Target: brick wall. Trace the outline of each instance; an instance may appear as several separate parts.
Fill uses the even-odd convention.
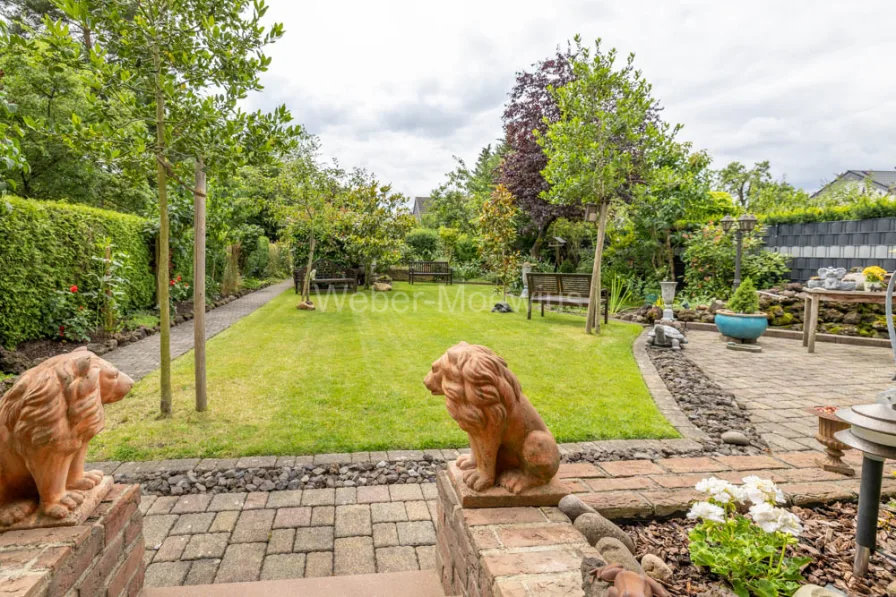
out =
[[[144,547],[142,514],[138,510],[140,499],[140,485],[115,485],[82,526],[0,532],[0,595],[7,597],[134,597],[142,590],[145,567],[143,560]]]
[[[436,530],[437,538],[437,566],[446,595],[461,595],[468,597],[582,596],[581,562],[586,555],[598,556],[595,551],[557,508],[522,507],[465,509],[460,506],[457,494],[446,473],[442,471],[437,479],[438,491]]]

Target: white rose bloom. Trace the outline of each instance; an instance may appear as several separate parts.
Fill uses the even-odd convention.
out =
[[[716,522],[725,522],[725,512],[723,508],[708,502],[698,502],[693,504],[687,515],[687,518],[692,520],[699,519],[708,520]]]
[[[715,500],[723,504],[730,503],[732,500],[737,501],[743,501],[746,495],[741,489],[726,481],[713,477],[699,481],[695,486],[698,491],[709,494]]]
[[[767,503],[761,502],[751,507],[749,513],[755,524],[761,528],[766,532],[773,533],[779,530],[778,516],[774,507]]]
[[[785,533],[789,534],[795,537],[799,537],[803,529],[799,517],[789,511],[778,508],[778,515],[779,531]]]

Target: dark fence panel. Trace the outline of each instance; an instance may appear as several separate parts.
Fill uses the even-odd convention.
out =
[[[804,282],[816,274],[820,267],[843,267],[847,269],[877,265],[889,271],[896,271],[896,217],[875,219],[797,224],[781,224],[768,226],[766,230],[766,250],[792,255],[791,281]]]

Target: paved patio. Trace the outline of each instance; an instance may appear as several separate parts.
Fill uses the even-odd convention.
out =
[[[773,451],[790,451],[822,448],[813,438],[817,430],[817,419],[804,409],[814,406],[844,406],[872,402],[877,394],[892,385],[891,379],[896,370],[891,349],[818,342],[815,354],[809,354],[798,339],[763,338],[759,341],[763,349],[760,354],[727,350],[718,333],[703,331],[690,331],[686,353],[711,379],[736,395],[740,402],[748,408],[751,419]]]

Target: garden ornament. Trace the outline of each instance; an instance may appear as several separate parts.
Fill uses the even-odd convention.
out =
[[[849,424],[850,428],[835,433],[836,439],[847,445],[863,452],[862,473],[859,492],[859,503],[857,517],[856,549],[853,571],[855,576],[862,578],[867,572],[871,557],[877,546],[878,519],[882,488],[885,459],[896,459],[896,400],[892,389],[880,394],[875,403],[858,405],[838,410],[835,415],[841,420]],[[896,358],[896,332],[893,321],[893,295],[896,275],[889,282],[886,293],[886,314],[891,344]]]
[[[813,289],[819,288],[827,290],[850,291],[856,290],[857,284],[855,281],[844,281],[844,277],[848,274],[846,268],[819,268],[817,279],[810,279],[807,284],[808,288]]]
[[[660,583],[648,576],[627,570],[621,564],[615,563],[604,567],[594,570],[595,577],[603,581],[613,583],[606,594],[607,597],[668,597],[668,593]]]
[[[558,471],[560,456],[556,441],[535,409],[522,392],[519,381],[502,358],[486,347],[461,342],[451,348],[434,363],[423,384],[435,395],[445,395],[448,412],[469,436],[471,453],[459,456],[456,462],[463,475],[463,482],[475,491],[482,491],[497,484],[516,494],[529,488],[548,484]]]
[[[512,313],[513,311],[511,307],[508,303],[504,302],[500,302],[495,304],[491,311],[501,313]]]
[[[104,479],[101,471],[83,471],[89,442],[105,425],[104,405],[120,401],[133,388],[133,379],[83,347],[70,353],[53,357],[25,372],[0,400],[0,527],[14,524],[31,515],[39,508],[44,515],[54,519],[64,519],[84,501],[84,492],[91,490]]]
[[[681,350],[682,345],[688,342],[687,338],[678,330],[674,327],[663,324],[656,324],[652,330],[648,334],[648,344],[652,346],[671,348],[676,351]]]

